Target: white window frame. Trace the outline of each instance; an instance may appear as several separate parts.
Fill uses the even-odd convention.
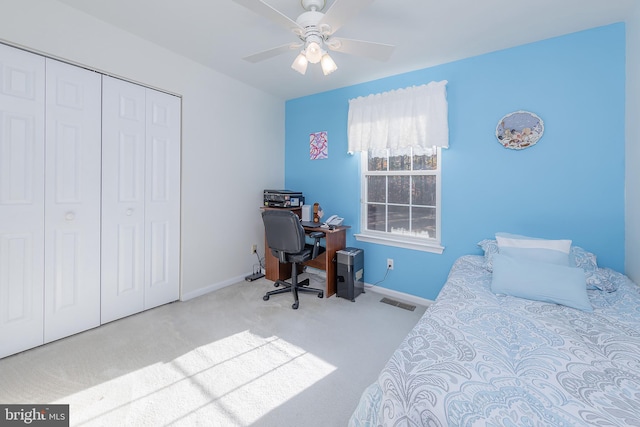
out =
[[[403,171],[368,171],[368,152],[364,151],[360,152],[361,160],[360,176],[361,184],[360,215],[360,233],[355,234],[355,238],[359,241],[398,247],[440,254],[446,249],[441,244],[441,177],[442,163],[441,148],[437,146],[437,168],[433,170]],[[436,177],[436,238],[426,238],[372,230],[367,230],[367,176],[393,176],[396,175],[432,175]]]

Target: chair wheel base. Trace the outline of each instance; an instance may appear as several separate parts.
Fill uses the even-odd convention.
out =
[[[300,303],[296,302],[292,305],[292,309],[296,310],[297,308],[298,310],[299,305],[299,304]]]
[[[321,292],[317,294],[318,298],[323,298],[324,296],[323,292]]]
[[[269,299],[269,295],[265,295],[264,297],[263,295],[263,300],[266,301],[270,300]]]

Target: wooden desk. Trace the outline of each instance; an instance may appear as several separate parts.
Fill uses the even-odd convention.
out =
[[[340,226],[332,230],[318,227],[304,227],[306,232],[320,231],[325,233],[324,241],[325,251],[317,257],[304,263],[304,265],[314,268],[326,271],[326,284],[324,294],[326,298],[336,293],[336,265],[335,260],[337,251],[345,248],[346,244],[346,230],[351,227],[345,226]],[[265,238],[265,277],[269,280],[288,280],[291,276],[291,264],[281,264],[277,258],[273,256],[269,248]],[[297,213],[300,208],[293,208],[292,210]]]

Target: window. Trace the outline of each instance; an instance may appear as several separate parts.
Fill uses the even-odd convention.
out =
[[[389,149],[361,152],[362,165],[361,170],[362,195],[361,206],[361,233],[355,236],[359,240],[433,252],[442,253],[443,249],[440,243],[440,187],[441,153],[440,148],[428,149],[412,147],[397,150]]]
[[[446,80],[350,99],[348,121],[348,153],[361,152],[361,233],[354,236],[358,240],[438,253],[442,253],[444,249],[441,245],[441,148],[448,148],[448,106],[446,98]]]

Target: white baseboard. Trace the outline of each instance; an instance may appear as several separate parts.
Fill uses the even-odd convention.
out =
[[[397,291],[373,285],[365,284],[365,291],[369,291],[400,300],[404,302],[408,302],[422,306],[427,307],[433,303],[434,301]],[[233,278],[201,288],[197,290],[187,293],[181,295],[180,301],[186,301],[243,281],[247,275],[252,273],[246,273],[248,274]]]
[[[180,300],[182,301],[186,301],[206,294],[223,288],[237,283],[243,281],[247,275],[252,273],[246,273],[248,274],[229,279],[222,282],[216,283],[181,295]]]
[[[389,289],[377,286],[365,284],[365,290],[366,292],[370,291],[399,300],[406,302],[410,302],[414,304],[426,307],[430,306],[434,301],[412,295]]]

